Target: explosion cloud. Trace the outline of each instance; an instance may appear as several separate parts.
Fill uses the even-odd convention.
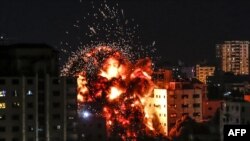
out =
[[[137,138],[141,136],[158,134],[162,127],[152,125],[152,120],[158,120],[157,116],[149,116],[153,111],[147,108],[147,101],[152,96],[155,85],[152,80],[151,76],[153,72],[153,64],[147,52],[149,46],[141,47],[140,42],[136,42],[139,38],[135,35],[138,25],[129,27],[129,20],[125,19],[123,10],[117,9],[118,4],[113,7],[108,6],[107,1],[101,4],[100,8],[92,7],[97,10],[92,15],[88,13],[88,16],[93,18],[98,22],[94,22],[87,26],[89,28],[89,32],[84,35],[87,36],[91,39],[90,43],[85,44],[84,46],[81,40],[79,49],[72,53],[67,62],[62,69],[61,74],[67,76],[75,76],[77,79],[77,88],[78,112],[81,113],[84,106],[90,103],[95,103],[96,107],[90,107],[93,115],[98,117],[102,117],[106,119],[106,125],[108,132],[108,137],[117,136],[122,140],[137,140]],[[77,21],[78,24],[73,26],[78,28],[80,21]],[[68,42],[60,43],[69,46]],[[63,52],[67,53],[67,49],[62,49]],[[87,22],[88,17],[83,17]],[[150,51],[154,52],[154,47]],[[89,115],[86,112],[84,116]],[[68,30],[65,34],[69,34]],[[152,45],[156,43],[154,41]]]

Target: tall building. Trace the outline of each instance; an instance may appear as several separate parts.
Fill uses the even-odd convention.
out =
[[[213,66],[205,66],[197,64],[196,67],[196,78],[203,83],[206,84],[206,80],[208,76],[212,76],[214,75],[215,67]]]
[[[57,56],[57,52],[49,46],[41,44],[20,44],[18,45],[1,46],[0,49],[0,125],[0,141],[72,141],[77,139],[77,135],[75,127],[77,118],[76,91],[76,82],[73,78],[59,77],[58,73]]]
[[[226,41],[224,42],[216,45],[216,56],[218,64],[219,70],[221,70],[225,72],[232,72],[236,75],[248,75],[249,73],[249,46],[250,42],[248,41]]]

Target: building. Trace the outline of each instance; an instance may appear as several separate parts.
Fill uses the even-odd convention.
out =
[[[206,121],[210,120],[211,119],[215,116],[216,112],[220,112],[219,111],[221,104],[222,101],[220,100],[203,100],[202,106],[203,108],[203,115],[202,113],[203,117],[203,120]]]
[[[173,77],[172,70],[166,69],[159,69],[159,70],[154,72],[153,74],[153,78],[154,84],[155,84],[159,87],[165,89],[163,88],[167,89],[168,87],[168,83],[172,81],[173,79]]]
[[[214,75],[215,67],[213,66],[206,66],[197,64],[196,67],[196,78],[203,83],[206,84],[207,78],[208,76],[212,76]]]
[[[168,117],[169,129],[174,125],[175,125],[176,120],[180,118],[184,115],[188,115],[190,117],[194,119],[198,122],[201,122],[202,120],[202,99],[203,89],[198,87],[194,87],[196,86],[189,82],[170,82],[170,86],[168,90]]]
[[[2,46],[0,48],[0,112],[0,141],[72,141],[77,139],[76,129],[75,129],[77,118],[76,83],[75,78],[59,77],[58,73],[57,56],[57,52],[49,46],[41,44],[20,44],[16,45]]]
[[[224,42],[216,45],[216,56],[219,70],[221,70],[225,72],[232,72],[236,75],[248,75],[249,73],[249,46],[250,42],[248,41],[226,41]]]
[[[147,120],[147,126],[155,129],[157,133],[160,133],[164,135],[168,135],[168,120],[167,97],[167,90],[165,89],[154,89],[153,95],[145,100],[145,102],[146,100],[144,112],[145,110],[145,116]]]
[[[249,113],[250,106],[250,102],[248,102],[241,100],[233,100],[229,101],[223,101],[221,105],[220,112],[220,128],[221,140],[223,140],[223,131],[224,125],[229,125],[246,124],[250,124],[250,111]]]

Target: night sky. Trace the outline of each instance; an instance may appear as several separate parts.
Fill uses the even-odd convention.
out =
[[[155,40],[158,54],[163,57],[162,62],[168,61],[175,62],[180,59],[188,64],[194,64],[206,60],[209,62],[214,62],[215,44],[225,40],[250,40],[250,3],[246,0],[237,1],[219,0],[209,1],[193,0],[180,1],[172,0],[112,0],[119,3],[119,7],[123,9],[127,19],[134,18],[136,23],[140,24],[140,35],[142,38],[142,42],[150,44]],[[71,28],[74,21],[82,17],[86,14],[89,0],[0,0],[0,35],[12,42],[45,43],[54,46],[58,46],[60,41],[64,39],[65,31]],[[68,40],[75,37],[71,36]]]

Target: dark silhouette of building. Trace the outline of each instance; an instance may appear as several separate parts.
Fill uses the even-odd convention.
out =
[[[72,141],[77,139],[76,128],[77,113],[76,86],[76,82],[74,78],[63,77],[59,77],[58,56],[58,52],[50,46],[43,44],[16,44],[14,45],[6,45],[0,46],[0,141]]]

